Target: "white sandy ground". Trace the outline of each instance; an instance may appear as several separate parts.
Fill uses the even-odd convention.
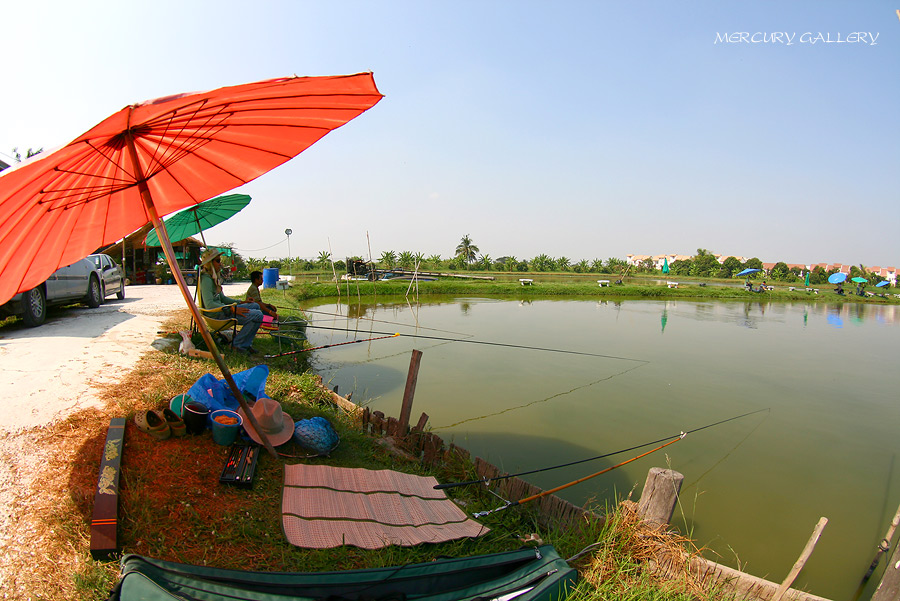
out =
[[[118,301],[113,295],[99,308],[76,307],[64,310],[52,310],[48,322],[37,328],[13,327],[0,332],[0,483],[0,598],[29,598],[28,591],[17,590],[9,566],[19,565],[30,556],[42,557],[40,541],[31,536],[38,529],[16,510],[17,501],[28,497],[40,484],[40,470],[45,464],[47,450],[33,443],[46,426],[66,417],[72,411],[100,405],[95,385],[115,381],[130,370],[139,357],[150,350],[164,321],[175,311],[187,308],[178,286],[128,286],[125,300]],[[226,286],[225,294],[235,297],[242,296],[248,285],[244,283]]]

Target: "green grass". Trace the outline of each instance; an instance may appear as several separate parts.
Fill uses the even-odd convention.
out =
[[[535,279],[534,285],[523,286],[515,279],[499,279],[495,281],[475,280],[443,279],[415,284],[410,288],[410,281],[350,282],[341,282],[339,293],[335,282],[298,280],[287,293],[298,301],[320,298],[343,297],[353,299],[359,296],[405,296],[408,290],[411,297],[454,296],[486,295],[521,299],[572,296],[596,298],[709,299],[759,301],[847,302],[882,304],[900,304],[900,299],[890,296],[859,297],[851,294],[837,295],[830,285],[819,287],[819,294],[807,293],[805,287],[794,285],[797,290],[789,291],[790,285],[777,284],[774,291],[754,292],[733,285],[724,285],[727,280],[709,280],[705,285],[680,283],[676,289],[655,283],[658,277],[628,277],[624,285],[599,286],[595,280],[604,278],[614,280],[616,276],[533,273],[513,275]],[[269,292],[268,301],[279,303],[285,295]],[[558,281],[563,276],[567,281]]]

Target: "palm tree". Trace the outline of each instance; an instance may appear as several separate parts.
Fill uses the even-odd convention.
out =
[[[382,265],[389,268],[394,266],[397,257],[393,250],[383,252],[379,260]]]
[[[427,263],[431,265],[434,268],[439,268],[442,262],[441,254],[433,254],[427,258]]]
[[[475,260],[479,249],[473,242],[469,235],[467,234],[462,237],[460,244],[456,248],[456,255],[462,259],[468,269],[469,264]]]
[[[485,254],[479,257],[478,262],[478,268],[484,270],[489,270],[492,265],[492,261],[489,255]]]
[[[330,265],[331,259],[331,253],[323,250],[319,252],[316,262],[320,268],[325,269]]]
[[[422,264],[424,263],[426,259],[423,253],[419,252],[418,252],[413,255],[414,261],[416,266],[420,269],[422,268]]]
[[[555,260],[556,267],[560,271],[568,271],[570,264],[570,258],[562,256]]]
[[[515,270],[518,264],[518,259],[514,256],[507,256],[505,263],[507,270],[511,272]]]
[[[532,259],[531,264],[534,269],[541,272],[550,270],[553,266],[554,262],[548,255],[544,254],[540,254]]]
[[[588,261],[585,259],[580,260],[575,266],[575,271],[582,273],[588,273],[590,269]]]
[[[602,260],[596,257],[591,263],[590,271],[596,273],[602,273],[604,270],[604,265]]]

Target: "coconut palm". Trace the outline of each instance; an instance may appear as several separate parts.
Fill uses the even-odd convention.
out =
[[[489,255],[485,254],[479,257],[477,261],[477,265],[478,269],[485,270],[490,270],[492,266],[492,260]]]
[[[477,253],[479,252],[479,248],[473,242],[469,235],[467,234],[462,237],[460,244],[456,248],[456,255],[461,258],[468,270],[468,265],[476,260]]]
[[[549,271],[554,266],[554,261],[548,255],[544,254],[540,254],[532,259],[531,264],[532,268],[537,271]]]
[[[442,261],[441,254],[433,254],[426,259],[426,262],[433,268],[440,268]]]
[[[604,270],[604,264],[602,260],[596,257],[591,263],[590,271],[596,273],[602,273]]]
[[[509,256],[506,258],[505,265],[506,269],[511,272],[516,269],[519,261],[515,256]]]
[[[331,253],[323,250],[319,252],[316,262],[320,268],[325,269],[330,265],[331,259]]]
[[[556,268],[560,271],[568,271],[571,262],[569,258],[564,256],[562,256],[555,260]]]
[[[590,269],[589,262],[585,259],[583,259],[577,263],[574,268],[576,272],[581,273],[588,273]]]

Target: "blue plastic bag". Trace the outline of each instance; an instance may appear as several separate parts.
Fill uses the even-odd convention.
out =
[[[205,374],[190,387],[187,393],[191,399],[208,407],[211,413],[216,410],[221,409],[237,410],[240,405],[224,379],[219,380],[210,374]],[[265,394],[265,384],[269,371],[267,365],[259,365],[252,368],[232,375],[237,386],[248,400],[252,400],[269,396]]]

